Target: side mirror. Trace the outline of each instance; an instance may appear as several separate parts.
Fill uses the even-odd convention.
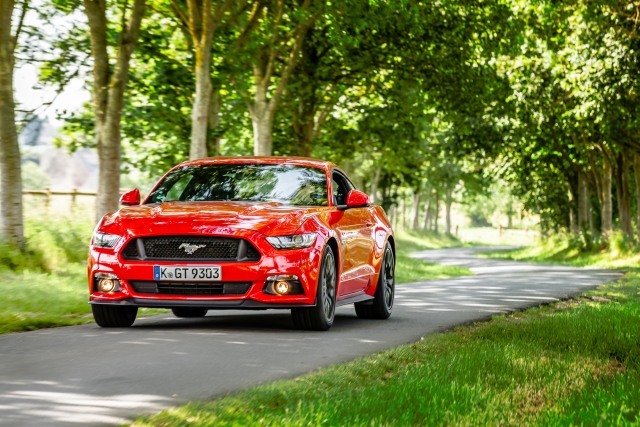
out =
[[[346,208],[365,207],[369,205],[369,199],[368,195],[361,191],[357,190],[352,190],[347,194]]]
[[[139,190],[136,188],[128,191],[123,194],[120,199],[120,204],[126,206],[135,206],[140,204],[141,200],[140,194]]]

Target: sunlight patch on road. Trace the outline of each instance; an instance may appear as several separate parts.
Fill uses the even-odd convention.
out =
[[[9,416],[2,420],[14,425],[22,425],[27,421],[31,422],[35,419],[47,420],[84,425],[103,423],[116,424],[128,421],[121,416],[124,410],[130,410],[135,413],[160,410],[173,403],[172,399],[156,395],[140,394],[129,394],[113,396],[104,396],[76,393],[66,393],[50,391],[16,390],[11,392],[0,394],[0,398],[5,402],[0,408],[6,415],[8,410],[17,415]]]

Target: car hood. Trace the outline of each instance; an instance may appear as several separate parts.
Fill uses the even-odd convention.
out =
[[[206,233],[208,227],[211,233],[216,229],[223,228],[253,230],[268,236],[294,234],[299,227],[311,216],[327,210],[327,207],[303,207],[289,206],[273,202],[256,203],[252,202],[236,202],[171,202],[136,206],[123,208],[117,212],[104,216],[100,229],[119,231],[144,229],[144,234],[152,234],[156,232],[163,232],[168,228],[185,229],[185,227]]]

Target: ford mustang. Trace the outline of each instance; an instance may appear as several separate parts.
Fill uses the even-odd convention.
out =
[[[139,190],[134,189],[123,194],[120,201],[123,206],[119,211],[105,215],[95,229],[90,244],[88,264],[88,284],[93,315],[97,324],[103,327],[127,327],[133,325],[139,307],[168,308],[178,317],[203,317],[211,309],[290,309],[294,326],[299,329],[326,330],[333,325],[336,306],[354,304],[358,318],[385,319],[391,315],[394,299],[395,240],[391,226],[382,208],[370,204],[368,196],[356,188],[343,171],[330,162],[304,158],[264,157],[219,157],[185,162],[173,168],[162,177],[142,203]]]

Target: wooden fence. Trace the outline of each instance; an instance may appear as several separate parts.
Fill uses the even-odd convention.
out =
[[[93,221],[95,213],[95,200],[97,193],[95,192],[80,191],[76,189],[69,191],[56,191],[49,189],[42,190],[25,190],[22,192],[24,197],[24,208],[25,216],[32,217],[55,216],[85,219]]]

